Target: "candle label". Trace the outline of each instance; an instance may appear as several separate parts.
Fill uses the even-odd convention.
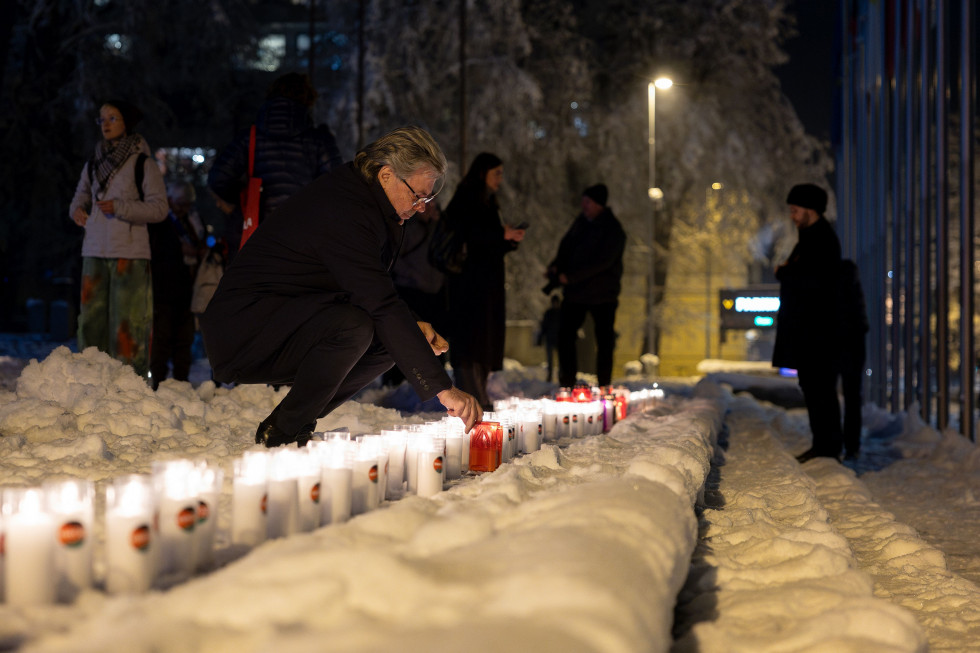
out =
[[[312,502],[319,505],[320,495],[320,483],[318,482],[311,487],[310,497]]]
[[[130,537],[130,543],[133,548],[139,551],[146,551],[149,547],[151,539],[150,536],[150,529],[148,525],[141,525],[133,530]]]
[[[443,460],[441,456],[437,456],[433,462],[433,467],[436,472],[441,472],[443,468]]]
[[[538,424],[538,434],[539,436],[543,434],[543,424]]]
[[[210,519],[210,508],[208,504],[204,501],[199,501],[198,505],[197,514],[197,521],[200,525],[206,522]]]
[[[268,500],[268,495],[267,493],[263,495],[260,504],[261,511],[263,514],[267,514]]]
[[[196,510],[192,505],[184,508],[177,513],[176,521],[177,525],[181,530],[188,531],[193,531],[197,518]]]
[[[373,483],[378,483],[378,467],[375,463],[369,470],[368,475],[369,480]]]
[[[64,523],[60,528],[58,535],[59,542],[63,545],[72,548],[79,547],[84,544],[85,538],[85,528],[80,522],[74,521]]]

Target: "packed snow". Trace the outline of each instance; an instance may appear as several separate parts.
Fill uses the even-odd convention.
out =
[[[0,369],[14,371],[0,386],[0,488],[33,487],[57,478],[89,479],[95,483],[94,584],[69,603],[0,606],[0,650],[47,651],[500,651],[880,651],[971,650],[980,645],[980,593],[974,583],[980,563],[976,550],[980,505],[973,493],[980,462],[974,446],[954,434],[939,434],[913,417],[866,408],[865,452],[855,471],[825,458],[798,465],[792,455],[808,447],[805,410],[787,409],[749,395],[784,398],[796,392],[794,380],[720,371],[699,379],[660,380],[669,393],[643,412],[636,411],[605,434],[562,438],[485,474],[467,474],[430,498],[407,494],[349,520],[247,547],[231,544],[232,467],[253,445],[254,427],[288,391],[265,386],[216,387],[211,381],[166,382],[154,393],[131,369],[92,349],[77,354],[64,347],[26,365],[0,357]],[[105,487],[126,474],[149,475],[155,460],[203,460],[226,471],[218,507],[214,565],[188,580],[133,594],[112,594],[105,590]],[[394,394],[375,389],[318,422],[318,432],[346,428],[354,436],[442,418],[439,412],[405,413],[382,407]],[[536,397],[555,388],[543,382],[543,370],[513,365],[491,379],[494,396]]]

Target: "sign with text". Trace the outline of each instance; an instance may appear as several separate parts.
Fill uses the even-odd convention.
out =
[[[779,307],[779,288],[777,284],[735,289],[723,289],[719,291],[720,303],[720,325],[722,330],[730,329],[741,330],[774,328]]]

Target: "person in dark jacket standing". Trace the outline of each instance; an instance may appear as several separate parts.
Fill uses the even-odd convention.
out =
[[[834,229],[823,215],[827,204],[827,193],[813,183],[793,186],[787,198],[791,218],[798,228],[799,238],[787,261],[776,269],[776,276],[780,283],[780,305],[777,317],[777,329],[773,355],[773,366],[796,369],[806,405],[813,439],[811,448],[796,457],[801,463],[816,457],[839,458],[842,444],[841,415],[837,392],[838,364],[836,334],[839,317],[838,289],[841,260],[841,246]]]
[[[450,220],[455,228],[463,232],[467,253],[461,274],[450,276],[450,359],[457,385],[475,396],[485,408],[492,408],[487,389],[489,373],[502,369],[505,334],[505,272],[504,255],[516,249],[526,230],[501,223],[496,195],[503,181],[503,162],[497,155],[485,152],[477,155],[448,205],[443,219]]]
[[[255,123],[256,129],[255,158],[253,176],[263,179],[259,217],[260,224],[293,194],[343,161],[333,135],[326,125],[314,126],[312,112],[317,94],[307,74],[289,73],[276,79],[268,89],[266,102],[259,109]],[[248,171],[250,128],[241,132],[217,157],[208,176],[208,186],[219,199],[219,206],[228,214],[238,216],[232,223],[237,232],[228,239],[237,245],[240,240],[241,222],[239,196],[244,186]]]
[[[621,284],[626,236],[618,220],[607,206],[608,192],[605,185],[599,184],[584,189],[581,202],[582,210],[561,240],[556,257],[548,266],[549,291],[558,284],[562,287],[563,299],[561,305],[558,352],[559,356],[559,384],[564,387],[571,387],[575,385],[578,368],[576,345],[577,333],[589,313],[594,321],[597,350],[596,366],[598,385],[609,385],[611,381],[615,340],[614,324]]]
[[[447,350],[447,343],[428,323],[418,322],[405,302],[397,295],[390,272],[402,238],[402,224],[431,201],[447,167],[445,156],[429,134],[417,126],[396,129],[359,151],[353,162],[329,171],[293,196],[277,210],[276,218],[262,223],[226,270],[200,322],[215,380],[222,382],[280,384],[291,385],[289,392],[257,429],[255,441],[270,447],[296,442],[300,446],[308,440],[316,422],[394,365],[398,366],[424,402],[436,395],[451,415],[461,417],[468,431],[483,413],[475,398],[453,386],[437,356]]]

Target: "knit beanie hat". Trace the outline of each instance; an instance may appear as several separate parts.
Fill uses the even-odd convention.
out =
[[[135,131],[135,126],[139,123],[143,116],[143,112],[133,104],[124,100],[114,99],[104,100],[100,106],[109,105],[115,107],[121,114],[125,123],[126,133],[132,135]]]
[[[790,191],[786,201],[787,204],[813,210],[822,216],[826,210],[827,202],[827,193],[821,188],[813,184],[801,184],[793,186]]]
[[[603,184],[597,184],[586,188],[583,192],[583,196],[588,197],[601,206],[605,207],[608,196],[608,192],[607,187]]]

